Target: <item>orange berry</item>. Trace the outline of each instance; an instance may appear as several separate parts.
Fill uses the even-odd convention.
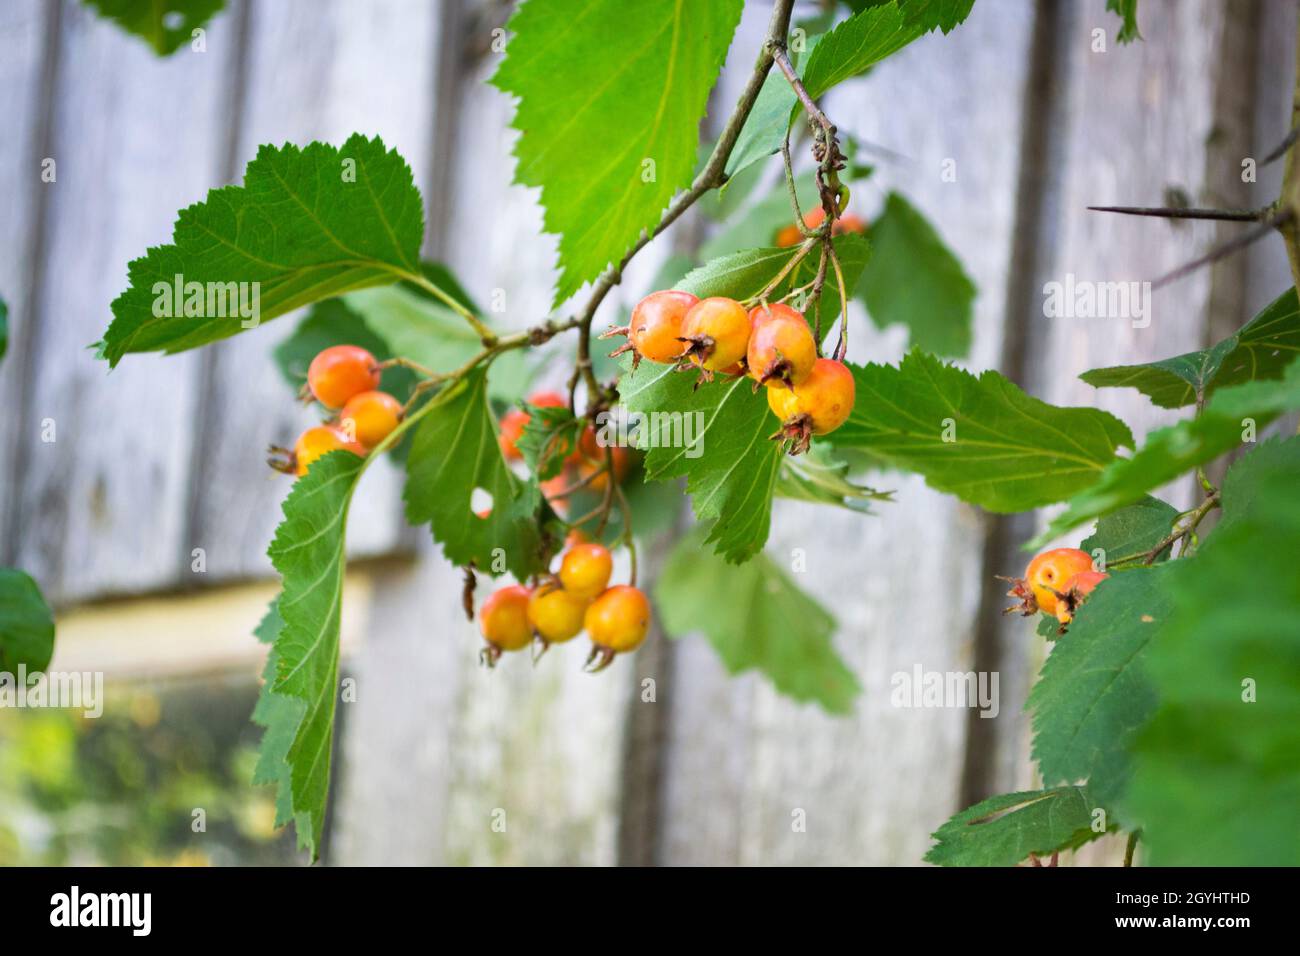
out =
[[[577,465],[579,478],[583,480],[606,465],[606,446],[600,445],[597,433],[590,424],[581,434],[578,445],[579,455]],[[608,447],[612,454],[613,472],[617,482],[621,484],[630,467],[630,455],[626,446],[614,445]],[[608,472],[603,472],[588,482],[587,487],[598,492],[604,491],[608,482]]]
[[[528,602],[527,613],[529,622],[538,635],[548,643],[558,643],[570,640],[582,630],[585,613],[588,603],[563,588],[542,586],[534,590]]]
[[[1058,602],[1057,592],[1064,593],[1070,580],[1082,572],[1092,571],[1092,558],[1087,552],[1073,548],[1057,548],[1040,553],[1030,561],[1025,571],[1024,580],[1030,588],[1039,609],[1050,614],[1055,612]],[[1089,588],[1095,587],[1095,580]]]
[[[760,384],[790,390],[808,378],[817,360],[817,345],[813,335],[802,315],[787,307],[788,312],[773,312],[763,315],[761,307],[750,312],[754,325],[747,349],[747,364],[750,376],[756,380],[755,389]],[[760,316],[755,319],[754,312],[759,312]]]
[[[516,444],[531,416],[525,411],[516,408],[508,411],[502,418],[498,440],[503,456],[509,461],[517,461],[522,459],[522,455],[519,451]]]
[[[710,377],[712,372],[728,369],[745,357],[750,334],[750,319],[744,308],[737,301],[724,297],[711,297],[699,301],[688,310],[682,324],[681,338],[687,342],[685,354]]]
[[[628,340],[637,356],[659,363],[671,363],[678,359],[686,348],[680,339],[684,317],[690,308],[700,301],[692,293],[675,290],[665,290],[652,293],[644,298],[634,307],[629,325]]]
[[[627,652],[636,649],[645,639],[651,620],[651,609],[647,596],[638,588],[626,585],[619,585],[607,589],[587,608],[584,619],[584,625],[593,642],[598,648],[615,653]]]
[[[306,474],[310,465],[329,452],[342,449],[362,457],[366,455],[366,449],[358,443],[349,440],[348,436],[334,426],[322,425],[306,429],[297,439],[292,456],[293,467],[298,477]]]
[[[769,407],[782,423],[782,427],[773,437],[787,442],[793,455],[807,450],[811,436],[828,434],[841,426],[851,413],[855,400],[855,384],[851,371],[841,362],[827,358],[818,358],[805,380],[793,388],[771,388],[767,391]]]
[[[531,644],[533,631],[528,619],[527,609],[531,594],[528,588],[521,585],[509,585],[499,589],[484,601],[479,613],[481,634],[494,650],[492,657],[498,656],[500,652],[519,650]]]
[[[366,391],[353,396],[344,406],[339,416],[339,428],[347,435],[367,448],[373,448],[381,442],[397,427],[403,416],[402,406],[393,396],[381,391]]]
[[[308,368],[307,383],[311,394],[327,408],[336,409],[343,407],[349,399],[360,393],[378,388],[381,378],[374,356],[364,348],[352,345],[337,345],[326,348],[316,355]]]
[[[592,600],[605,590],[612,572],[612,554],[601,544],[591,543],[579,545],[567,551],[563,556],[558,576],[564,589],[581,599]]]

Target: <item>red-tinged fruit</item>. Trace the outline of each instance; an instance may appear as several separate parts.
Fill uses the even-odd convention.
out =
[[[850,212],[838,217],[832,227],[832,235],[839,235],[850,233],[865,233],[867,225],[862,218]],[[775,244],[779,247],[788,247],[798,245],[804,238],[798,227],[792,224],[782,227],[776,234]],[[825,220],[825,210],[819,206],[804,214],[805,227],[809,230],[816,230]]]
[[[363,392],[378,389],[381,379],[381,374],[374,356],[364,348],[352,345],[337,345],[326,348],[316,355],[308,369],[307,386],[312,396],[329,409],[340,409],[353,397]]]
[[[807,451],[812,437],[828,434],[838,428],[849,418],[855,402],[855,384],[851,371],[842,362],[827,358],[818,358],[807,377],[793,388],[769,388],[767,392],[769,407],[781,422],[781,427],[771,437],[782,442],[789,454],[796,455]]]
[[[642,359],[665,364],[676,362],[686,348],[681,339],[685,314],[699,301],[692,293],[676,290],[661,290],[648,295],[635,306],[628,327],[610,330],[605,336],[627,334],[627,342],[611,353],[611,357],[631,351],[634,369]]]
[[[347,401],[339,415],[338,426],[345,434],[368,449],[372,449],[386,439],[402,420],[403,408],[397,399],[385,392],[373,390],[359,393]]]
[[[583,624],[593,643],[592,653],[588,660],[588,670],[597,671],[607,667],[616,654],[633,651],[644,642],[651,622],[651,608],[646,595],[635,586],[619,585],[605,590],[586,610]]]
[[[803,316],[791,309],[793,316],[783,312],[766,312],[760,307],[750,312],[753,328],[748,345],[746,361],[750,376],[755,380],[754,391],[761,385],[791,390],[808,379],[818,358],[816,341]]]
[[[307,429],[298,437],[292,450],[271,446],[268,463],[272,468],[285,473],[301,476],[306,474],[311,464],[326,454],[336,450],[345,450],[363,458],[367,452],[363,446],[353,441],[337,427],[330,425],[319,425]]]
[[[504,457],[509,461],[522,461],[522,456],[517,447],[517,443],[532,416],[524,409],[512,408],[502,418],[500,426],[499,443]],[[566,397],[555,391],[540,391],[528,397],[527,402],[536,407],[558,407],[567,406],[568,401]]]
[[[1037,554],[1027,565],[1023,578],[1009,579],[1013,586],[1007,595],[1019,599],[1020,603],[1004,609],[1004,613],[1018,611],[1026,617],[1040,611],[1055,615],[1059,595],[1075,575],[1093,570],[1091,557],[1087,552],[1074,548],[1056,548]],[[1095,587],[1096,581],[1088,588]]]
[[[682,361],[700,368],[702,382],[711,380],[715,372],[724,371],[745,359],[750,333],[750,319],[744,308],[737,301],[724,297],[710,297],[699,301],[688,310],[683,321],[680,339],[686,344]]]
[[[482,652],[482,661],[491,667],[503,652],[517,651],[529,646],[532,642],[533,630],[528,618],[527,609],[531,594],[529,589],[521,585],[508,585],[494,592],[482,605],[479,612],[480,630],[488,646]]]
[[[576,636],[583,628],[585,612],[589,603],[561,587],[549,587],[544,584],[533,591],[527,606],[528,620],[536,634],[545,644],[566,642]]]
[[[593,600],[605,590],[612,573],[612,556],[607,548],[597,543],[590,543],[576,546],[568,550],[563,556],[558,576],[563,588],[583,600]]]

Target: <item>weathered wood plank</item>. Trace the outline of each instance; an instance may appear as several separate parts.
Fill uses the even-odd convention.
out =
[[[126,262],[168,238],[177,209],[193,201],[216,179],[221,146],[221,110],[226,22],[218,18],[208,31],[208,53],[183,49],[170,59],[157,60],[144,44],[75,3],[63,5],[52,148],[58,180],[48,188],[47,242],[38,266],[37,313],[27,318],[36,332],[26,348],[32,379],[17,458],[21,474],[15,529],[19,562],[41,580],[53,600],[64,604],[101,594],[173,587],[189,569],[181,529],[196,392],[196,363],[191,355],[160,361],[154,357],[129,357],[111,377],[87,347],[101,336],[111,317],[109,303],[125,288]],[[41,422],[52,421],[56,441],[41,441]]]
[[[925,488],[919,481],[891,475],[879,480],[898,489],[898,504],[882,505],[878,517],[856,519],[801,505],[779,504],[769,551],[785,564],[796,547],[807,554],[808,572],[796,580],[835,611],[840,623],[836,644],[865,687],[854,716],[837,719],[778,697],[761,678],[727,679],[707,648],[693,638],[678,650],[673,681],[663,693],[674,702],[663,815],[662,860],[668,863],[917,863],[928,845],[928,832],[956,808],[967,710],[896,709],[890,705],[891,675],[919,663],[926,671],[968,670],[972,616],[982,584],[969,557],[980,552],[981,526],[973,511]],[[1031,18],[1028,4],[983,4],[952,36],[931,36],[829,98],[827,108],[840,126],[911,158],[906,164],[879,163],[879,186],[903,190],[939,227],[979,286],[973,366],[987,366],[998,352],[1015,201],[1019,112]],[[853,360],[895,359],[903,346],[897,330],[882,334],[859,315],[851,334]],[[956,159],[957,183],[941,181],[942,162]],[[858,189],[858,212],[875,212]],[[796,832],[797,810],[806,818],[806,832]],[[747,30],[760,29],[747,10]]]
[[[355,131],[379,135],[411,163],[417,184],[425,182],[433,109],[427,101],[432,82],[435,6],[396,0],[358,5],[340,1],[254,2],[248,36],[246,95],[235,152],[237,180],[260,144],[306,143],[316,139],[340,143]],[[280,504],[291,483],[267,472],[264,451],[269,444],[291,445],[298,432],[318,419],[295,402],[271,359],[274,345],[292,332],[300,312],[211,347],[211,383],[203,400],[200,447],[195,455],[195,499],[192,503],[191,546],[206,549],[210,580],[265,575],[271,571],[265,552],[280,518]],[[355,556],[387,552],[400,541],[397,471],[385,460],[368,470],[364,491],[355,497],[349,521],[349,553]]]
[[[29,318],[33,303],[34,262],[39,254],[41,204],[50,186],[41,182],[41,143],[49,127],[45,98],[52,95],[52,74],[55,66],[46,55],[57,53],[57,5],[45,5],[36,0],[22,0],[0,8],[0,39],[7,53],[0,63],[0,87],[7,91],[7,136],[0,138],[0,181],[7,185],[0,193],[0,217],[9,235],[8,254],[0,258],[0,295],[8,306],[8,345],[5,359],[0,360],[0,402],[15,413],[0,417],[0,563],[17,560],[16,515],[10,511],[18,487],[18,438],[39,430],[23,410],[23,395],[28,377],[26,356],[33,329]],[[47,43],[52,34],[56,44]]]

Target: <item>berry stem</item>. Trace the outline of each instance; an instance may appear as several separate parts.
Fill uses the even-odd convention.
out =
[[[432,295],[467,321],[479,337],[484,347],[489,347],[497,342],[498,336],[465,306],[440,288],[421,273],[417,272],[403,272],[404,277]]]

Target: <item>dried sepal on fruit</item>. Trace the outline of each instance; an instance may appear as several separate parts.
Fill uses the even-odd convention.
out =
[[[694,294],[678,290],[661,290],[647,295],[634,308],[628,326],[612,328],[603,334],[602,339],[622,334],[627,336],[627,341],[609,354],[611,358],[627,352],[632,352],[632,366],[635,370],[643,358],[660,364],[671,364],[680,358],[685,348],[681,339],[683,322],[686,314],[699,300]]]
[[[527,610],[531,593],[529,588],[515,584],[500,588],[485,600],[479,612],[480,630],[487,644],[480,653],[480,660],[488,667],[493,667],[503,652],[519,651],[532,643],[533,629],[529,621]]]
[[[780,427],[770,438],[781,442],[788,454],[797,455],[807,451],[812,437],[828,434],[841,426],[849,417],[855,401],[855,383],[849,367],[834,359],[818,358],[805,380],[791,388],[768,388],[767,395],[770,409],[782,423]]]
[[[648,599],[640,589],[629,585],[617,585],[606,590],[590,604],[585,613],[584,625],[593,645],[585,669],[594,673],[607,668],[617,654],[633,651],[644,642],[651,622],[651,611]]]
[[[1070,623],[1078,609],[1100,582],[1108,577],[1106,573],[1089,569],[1075,574],[1056,592],[1057,601],[1054,613],[1062,628]]]

